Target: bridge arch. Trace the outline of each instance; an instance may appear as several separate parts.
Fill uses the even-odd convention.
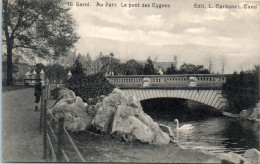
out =
[[[129,96],[136,96],[140,101],[149,99],[158,98],[179,98],[184,99],[191,100],[205,104],[219,110],[222,110],[226,105],[227,107],[227,101],[222,95],[222,91],[220,90],[211,90],[185,89],[174,89],[176,90],[168,89],[159,89],[140,88],[136,89],[122,89],[125,94]]]

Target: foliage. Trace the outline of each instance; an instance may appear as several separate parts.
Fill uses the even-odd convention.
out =
[[[63,82],[67,80],[67,75],[69,71],[69,70],[58,64],[53,64],[55,65],[48,65],[45,70],[45,74],[47,78],[51,81],[55,81],[54,80],[58,83],[60,83],[62,80]]]
[[[85,74],[83,66],[77,57],[74,63],[72,69],[71,67],[72,78],[83,77],[85,76]]]
[[[93,98],[97,97],[101,95],[106,95],[110,93],[111,93],[114,88],[114,86],[113,86],[104,78],[103,73],[100,73],[88,76],[84,73],[84,70],[82,65],[78,59],[76,59],[74,64],[72,68],[71,69],[72,77],[66,81],[66,87],[74,91],[76,95],[80,97],[81,97],[86,103],[89,98]]]
[[[36,78],[39,78],[40,72],[43,68],[45,75],[45,77],[48,78],[51,83],[53,83],[55,81],[58,83],[60,83],[62,80],[63,82],[67,80],[67,75],[69,70],[58,64],[50,65],[48,65],[46,66],[40,63],[38,64],[36,64],[36,72],[38,77]]]
[[[144,67],[143,71],[144,75],[156,75],[157,73],[157,71],[154,67],[152,60],[151,61],[150,56],[147,60],[147,62]]]
[[[167,75],[172,74],[210,74],[210,71],[208,69],[204,68],[204,65],[198,65],[183,63],[185,64],[181,65],[179,71],[176,67],[175,68],[172,64],[170,68],[169,66],[166,71],[165,70],[164,74],[169,74]]]
[[[233,75],[232,75],[228,77],[226,82],[223,86],[223,93],[226,98],[227,98],[229,107],[232,112],[237,113],[245,109],[255,107],[256,104],[259,100],[259,66],[256,66],[255,69],[248,71],[241,71],[239,75],[236,71]]]
[[[127,61],[126,66],[127,71],[126,69],[126,75],[142,75],[143,73],[143,66],[135,60],[132,59],[132,60]]]
[[[84,70],[85,70],[89,67],[91,66],[91,61],[89,61],[86,59],[87,58],[83,56],[79,53],[77,57],[77,58],[80,62],[81,63]]]
[[[143,66],[135,60],[133,59],[132,59],[128,61],[124,64],[121,64],[120,71],[119,70],[120,74],[125,75],[142,75],[143,73]]]
[[[99,73],[100,74],[89,75],[91,76],[82,75],[81,77],[79,76],[74,77],[76,78],[71,78],[67,81],[66,86],[68,88],[74,91],[76,95],[81,97],[86,103],[89,98],[94,98],[102,95],[106,95],[110,93],[111,93],[114,88],[104,77],[103,74]]]
[[[173,63],[171,66],[167,68],[167,70],[163,73],[167,75],[173,74],[177,74],[178,73],[178,69],[177,71],[176,67],[173,66]]]
[[[103,56],[97,59],[96,64],[95,62],[96,66],[96,67],[98,71],[98,72],[104,74],[110,71],[111,70],[116,74],[118,74],[120,71],[121,63],[120,65],[120,60],[113,57],[114,56],[112,52],[110,55],[111,56]]]
[[[3,39],[4,47],[6,48],[7,58],[7,85],[12,85],[12,55],[13,51],[26,52],[27,56],[38,56],[42,58],[47,58],[50,56],[58,56],[64,54],[68,49],[72,48],[74,43],[78,40],[78,36],[74,32],[74,22],[71,15],[68,13],[69,9],[65,4],[63,0],[43,0],[39,1],[31,0],[25,0],[13,1],[3,0],[3,24],[2,28],[4,36]]]
[[[184,64],[180,66],[180,70],[177,72],[180,74],[210,74],[210,72],[207,68],[206,70],[203,65],[198,65],[188,64],[184,63]]]

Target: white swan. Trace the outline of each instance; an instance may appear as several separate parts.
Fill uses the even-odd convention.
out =
[[[175,129],[183,131],[189,131],[193,129],[194,127],[193,128],[192,124],[187,124],[180,127],[179,126],[179,122],[177,118],[176,120],[175,118],[174,123],[176,122],[177,124],[177,128]]]

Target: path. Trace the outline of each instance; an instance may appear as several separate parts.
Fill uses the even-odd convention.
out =
[[[43,158],[43,135],[39,135],[39,126],[40,112],[34,112],[34,88],[28,88],[27,89],[23,89],[5,92],[2,93],[2,162],[44,162]]]

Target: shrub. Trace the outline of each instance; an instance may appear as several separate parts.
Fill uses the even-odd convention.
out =
[[[81,97],[86,103],[89,98],[95,98],[102,95],[106,95],[112,92],[114,88],[114,86],[109,83],[107,79],[102,75],[104,74],[96,74],[87,76],[83,74],[80,75],[82,76],[73,76],[67,81],[66,86],[69,89],[73,90],[77,96]]]

